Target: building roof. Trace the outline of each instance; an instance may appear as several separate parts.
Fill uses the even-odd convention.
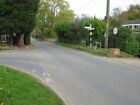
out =
[[[129,20],[123,23],[125,24],[122,25],[133,24],[140,24],[140,19],[135,19],[137,20]]]

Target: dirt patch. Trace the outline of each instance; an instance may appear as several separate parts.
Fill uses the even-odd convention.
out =
[[[140,59],[138,58],[112,58],[112,60],[122,63],[126,64],[137,67],[140,67]]]

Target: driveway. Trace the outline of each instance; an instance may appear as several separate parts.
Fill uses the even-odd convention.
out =
[[[31,50],[0,52],[0,64],[9,66],[18,69],[22,70],[35,76],[40,79],[49,86],[55,91],[56,91],[59,96],[62,97],[65,102],[69,105],[140,105],[140,67],[132,66],[114,61],[111,59],[107,59],[79,51],[74,50],[62,47],[44,42],[41,42],[33,40],[33,42],[36,46],[36,48]]]

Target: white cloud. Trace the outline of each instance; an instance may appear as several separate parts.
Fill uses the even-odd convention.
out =
[[[94,16],[94,15],[98,17],[103,18],[105,16],[106,12],[106,1],[108,0],[67,0],[70,4],[71,9],[73,9],[74,10],[76,14],[88,14],[90,16]],[[140,4],[140,0],[110,0],[110,11],[114,10],[112,9],[118,7],[122,9],[123,10],[127,9],[130,4]]]

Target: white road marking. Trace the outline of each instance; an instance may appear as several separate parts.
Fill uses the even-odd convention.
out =
[[[47,83],[51,83],[52,81],[50,75],[50,74],[43,73],[43,75]]]

